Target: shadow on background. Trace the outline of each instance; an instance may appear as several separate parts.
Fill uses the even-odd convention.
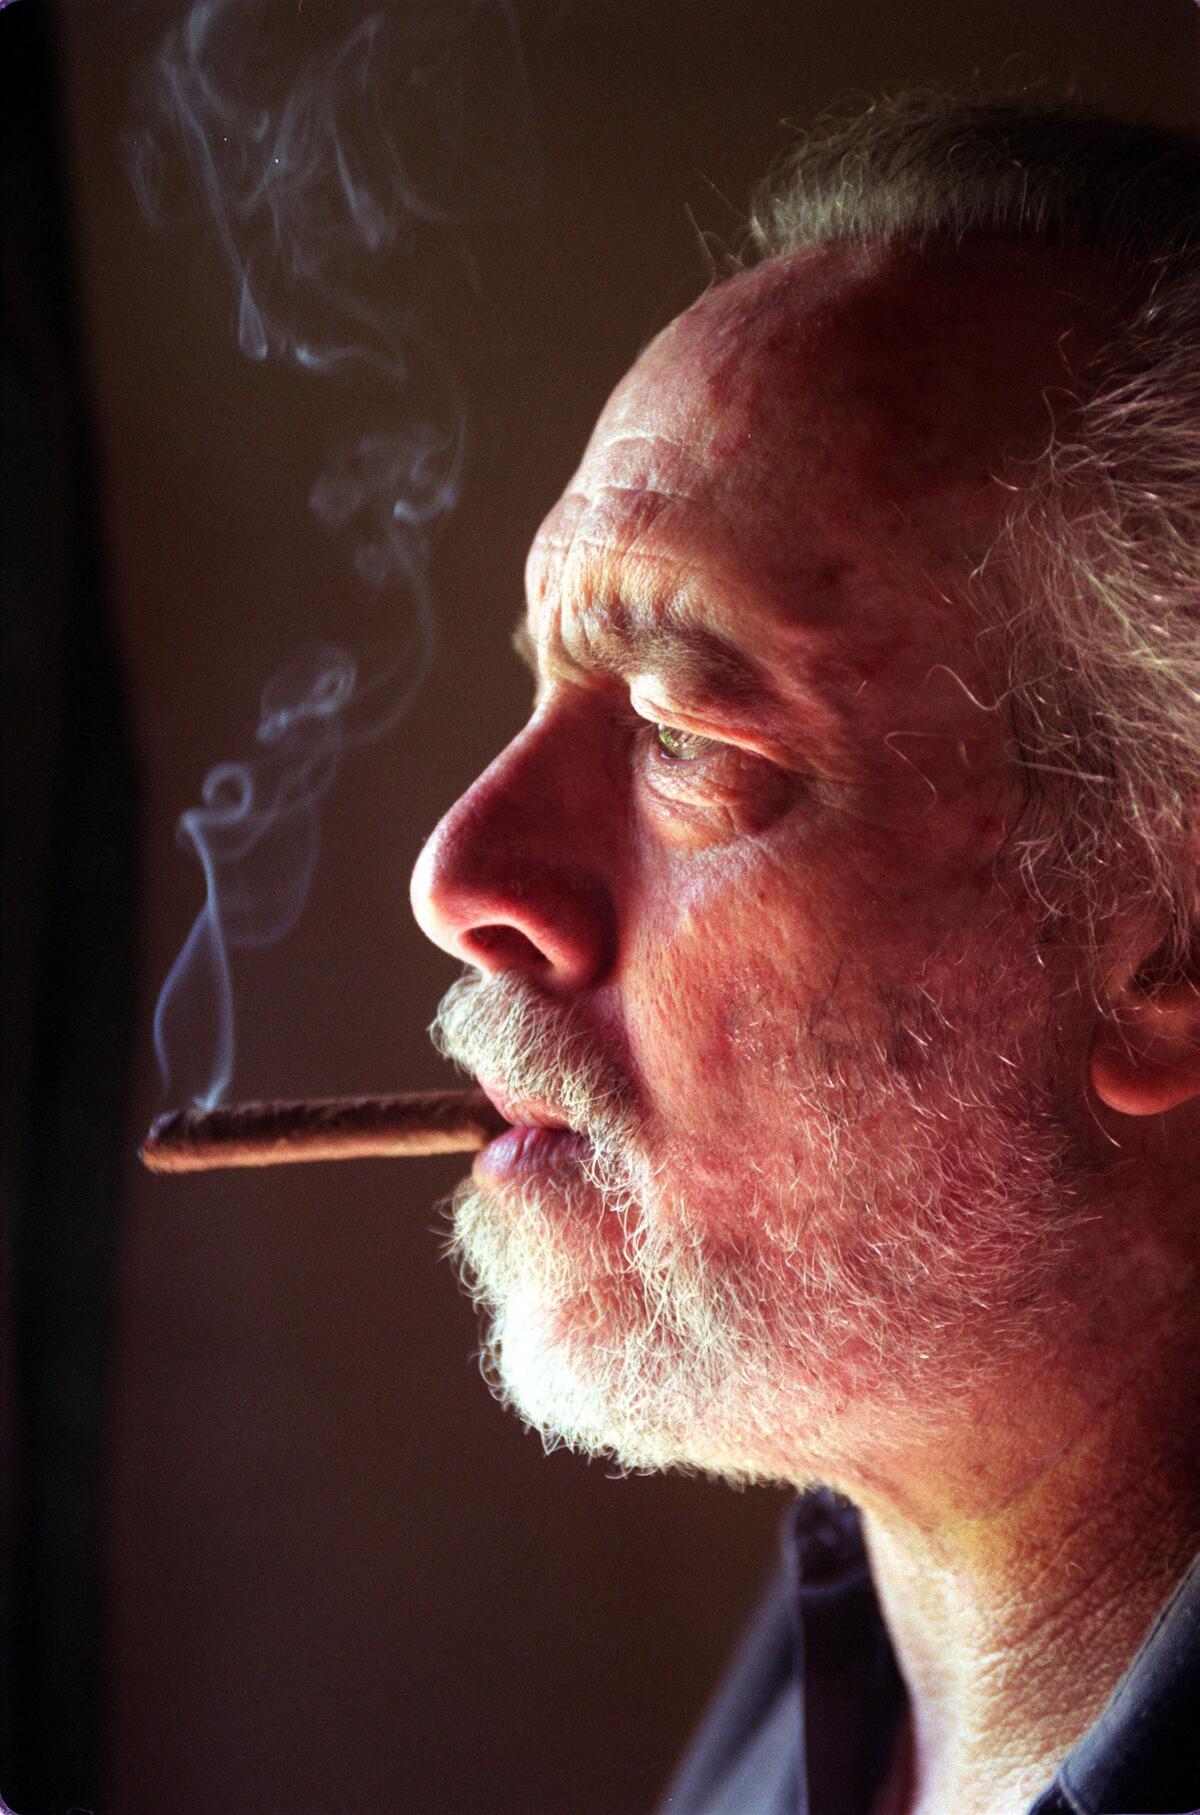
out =
[[[136,792],[97,533],[96,492],[58,128],[57,86],[50,17],[44,6],[27,2],[0,14],[0,111],[3,244],[0,334],[2,346],[3,682],[2,1071],[4,1256],[4,1513],[2,1793],[24,1815],[97,1803],[105,1583],[102,1557],[115,1269],[120,1223],[120,1162],[114,1134],[129,1113],[128,1066],[136,998]]]

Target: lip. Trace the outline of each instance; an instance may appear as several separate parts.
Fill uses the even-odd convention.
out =
[[[564,1122],[563,1118],[543,1102],[511,1096],[500,1079],[480,1077],[476,1082],[503,1117],[514,1124],[487,1143],[476,1155],[472,1170],[478,1180],[499,1183],[546,1174],[560,1168],[576,1165],[588,1146],[587,1137]]]
[[[570,1132],[569,1126],[563,1117],[538,1099],[518,1098],[509,1092],[502,1080],[481,1076],[477,1080],[478,1086],[501,1115],[516,1127],[553,1130]]]

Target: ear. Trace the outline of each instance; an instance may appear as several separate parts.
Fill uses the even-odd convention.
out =
[[[1190,977],[1164,984],[1154,982],[1152,967],[1144,967],[1109,996],[1114,1012],[1097,1030],[1090,1057],[1090,1081],[1097,1096],[1108,1108],[1130,1116],[1157,1115],[1200,1096],[1200,981]]]

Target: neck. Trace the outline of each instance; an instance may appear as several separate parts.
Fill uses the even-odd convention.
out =
[[[1200,1487],[1193,1450],[1200,1395],[1193,1393],[1169,1429],[1148,1430],[1143,1397],[1131,1388],[1012,1502],[982,1514],[945,1513],[931,1525],[883,1503],[864,1507],[864,1524],[880,1600],[910,1697],[908,1794],[898,1805],[913,1815],[992,1815],[1024,1809],[1097,1717],[1200,1541]]]
[[[1110,1289],[1066,1310],[1054,1338],[1025,1363],[957,1398],[952,1425],[922,1441],[914,1432],[903,1456],[880,1457],[837,1483],[860,1505],[880,1603],[909,1693],[910,1721],[885,1807],[892,1815],[1018,1815],[1051,1780],[1059,1764],[1096,1719],[1200,1543],[1200,1337],[1192,1310],[1198,1276],[1193,1189],[1179,1194],[1186,1240],[1126,1241],[1080,1259],[1079,1279],[1099,1280],[1107,1257]]]

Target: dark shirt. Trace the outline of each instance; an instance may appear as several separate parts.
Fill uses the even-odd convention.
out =
[[[856,1512],[827,1490],[816,1490],[791,1507],[783,1531],[783,1567],[769,1589],[661,1807],[661,1815],[867,1815],[889,1767],[905,1707],[905,1694],[873,1588]],[[1026,1815],[1195,1815],[1200,1809],[1200,1557],[1163,1608],[1100,1718],[1065,1760],[1051,1784],[1030,1806]]]

